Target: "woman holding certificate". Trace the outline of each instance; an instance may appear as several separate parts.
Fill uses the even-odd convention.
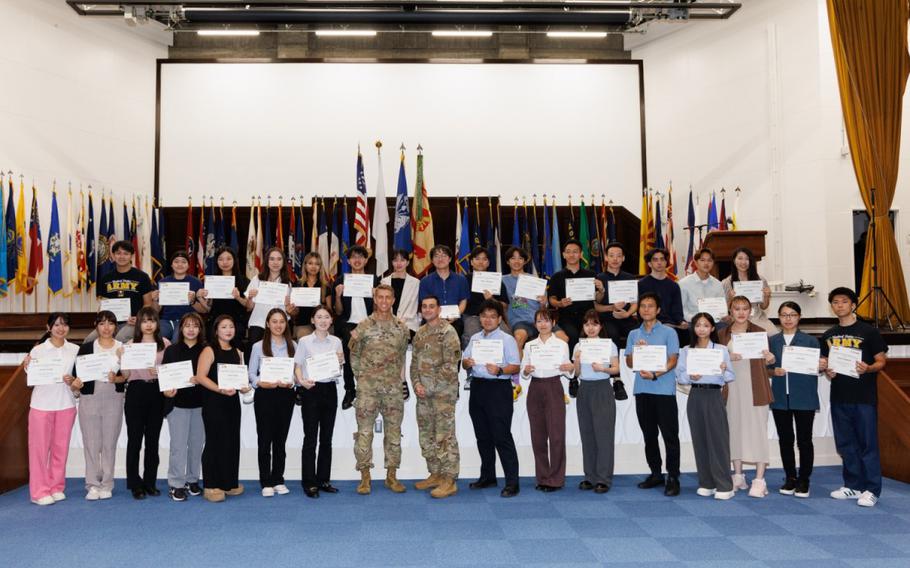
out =
[[[418,311],[419,280],[406,272],[410,261],[408,252],[400,249],[393,249],[391,258],[392,272],[382,278],[380,283],[392,286],[395,292],[395,301],[393,305],[393,315],[403,322],[410,329],[412,338],[420,326],[420,318]]]
[[[202,415],[205,432],[205,445],[202,458],[205,499],[211,502],[225,501],[225,495],[234,496],[242,494],[244,489],[239,482],[240,440],[240,429],[241,411],[238,391],[242,393],[249,392],[248,376],[241,351],[234,346],[235,326],[230,316],[221,315],[214,322],[216,342],[204,348],[200,355],[194,382],[206,388],[203,398]]]
[[[730,460],[730,435],[722,388],[735,379],[729,354],[726,347],[718,343],[715,322],[712,315],[703,312],[695,314],[689,326],[693,331],[689,346],[682,348],[675,371],[677,383],[690,386],[687,411],[699,480],[698,495],[723,500],[731,499],[735,493],[729,470]]]
[[[567,342],[553,336],[554,316],[549,309],[539,309],[535,315],[535,323],[539,336],[525,345],[521,366],[523,378],[532,380],[528,390],[527,407],[533,452],[535,457],[536,490],[551,492],[561,489],[565,482],[566,455],[565,438],[566,418],[566,405],[561,377],[570,378],[574,375],[575,366],[571,361]]]
[[[814,459],[814,449],[812,436],[814,417],[820,406],[818,394],[818,375],[820,352],[820,345],[817,339],[798,329],[802,309],[796,302],[788,301],[780,305],[778,312],[782,329],[781,333],[770,338],[770,349],[777,359],[777,364],[772,366],[772,390],[774,397],[771,408],[779,440],[781,458],[786,476],[784,484],[779,490],[780,494],[809,498],[809,488]],[[799,470],[797,474],[794,449],[794,441],[799,449]]]
[[[176,251],[171,257],[171,265],[172,273],[159,281],[159,290],[154,294],[160,308],[161,336],[166,338],[171,342],[176,341],[178,323],[183,315],[195,311],[205,313],[208,308],[201,298],[197,298],[197,293],[203,286],[202,282],[194,276],[188,274],[190,260],[187,251],[182,249]],[[167,287],[172,285],[175,289],[182,288],[188,292],[183,298],[166,299],[162,293]]]
[[[249,281],[240,272],[236,251],[229,247],[221,247],[216,252],[216,276],[233,279],[233,287],[222,294],[215,294],[207,288],[200,290],[197,295],[204,302],[208,312],[207,317],[209,328],[206,334],[210,342],[215,341],[215,335],[212,323],[222,315],[230,315],[236,326],[236,339],[239,343],[245,338],[247,329],[248,311],[252,309],[253,302],[250,298],[244,297],[241,291],[248,289]],[[210,282],[207,278],[206,285]]]
[[[318,252],[310,252],[303,258],[304,274],[298,281],[295,287],[315,289],[319,289],[319,300],[315,299],[316,293],[314,289],[310,291],[313,295],[314,305],[308,302],[307,305],[298,304],[291,299],[298,311],[295,320],[295,329],[297,339],[313,333],[312,316],[319,307],[324,306],[331,308],[332,304],[331,289],[327,281],[322,259]],[[294,289],[291,296],[295,294]]]
[[[288,494],[289,490],[284,483],[284,474],[286,454],[285,446],[290,426],[295,400],[293,387],[296,381],[294,362],[295,346],[285,312],[279,308],[273,308],[267,315],[266,323],[269,332],[267,336],[252,346],[248,370],[251,385],[256,389],[254,404],[257,432],[259,473],[262,497]]]
[[[770,303],[771,290],[765,278],[758,274],[754,255],[751,250],[745,247],[740,247],[733,252],[733,272],[721,282],[729,303],[736,296],[746,297],[750,303],[751,309],[750,321],[766,330],[770,336],[777,334],[778,330],[769,319],[765,311]]]
[[[765,497],[768,493],[764,474],[770,458],[768,435],[768,407],[773,399],[766,365],[775,364],[776,358],[767,347],[767,334],[763,328],[750,321],[753,305],[745,296],[735,296],[731,303],[732,324],[718,332],[718,342],[728,347],[734,375],[738,379],[727,386],[727,415],[730,433],[730,452],[734,468],[733,483],[734,489],[749,489],[749,496],[759,498]],[[743,469],[743,462],[756,465],[756,476],[751,485],[747,485]],[[757,344],[763,340],[764,346]]]
[[[334,319],[330,310],[320,307],[315,310],[310,323],[315,328],[314,333],[299,339],[295,360],[302,376],[300,380],[301,416],[303,424],[304,437],[302,451],[302,484],[307,497],[318,498],[320,492],[336,494],[339,490],[330,484],[332,454],[332,440],[338,403],[337,383],[342,377],[341,367],[345,362],[340,338],[328,333]],[[333,365],[332,354],[336,357],[337,364]],[[318,444],[318,461],[317,456],[317,440]]]
[[[83,441],[86,470],[86,499],[91,501],[111,498],[114,485],[114,468],[117,444],[123,421],[125,378],[120,374],[117,353],[122,345],[114,336],[117,330],[117,319],[113,312],[102,310],[96,315],[95,324],[97,339],[82,345],[78,352],[74,375],[83,383],[78,415]]]
[[[146,495],[157,496],[161,493],[156,487],[157,472],[159,463],[158,445],[163,419],[164,398],[159,388],[157,378],[157,365],[161,364],[165,350],[171,343],[162,337],[157,311],[152,307],[144,307],[138,312],[135,338],[120,350],[122,374],[127,378],[127,388],[125,400],[125,414],[127,429],[127,449],[126,460],[127,486],[136,500],[145,499]],[[143,476],[139,474],[139,459],[144,439],[145,443]]]
[[[73,378],[72,372],[79,346],[66,340],[70,327],[68,314],[60,312],[50,313],[47,322],[47,332],[24,360],[23,365],[28,371],[28,385],[33,386],[28,417],[29,491],[32,502],[40,506],[50,505],[65,499],[65,467],[67,460],[71,433],[76,415],[76,404],[73,391],[81,387],[81,382]],[[39,366],[48,372],[38,373]]]
[[[246,296],[252,302],[247,304],[247,308],[252,310],[249,317],[248,342],[247,352],[253,344],[262,339],[265,334],[266,316],[272,309],[277,308],[291,318],[297,314],[297,307],[290,308],[290,291],[291,283],[285,254],[280,247],[272,247],[267,252],[265,265],[259,275],[252,278],[246,290]]]

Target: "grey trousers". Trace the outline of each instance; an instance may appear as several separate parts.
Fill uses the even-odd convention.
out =
[[[114,468],[117,444],[123,422],[124,394],[116,392],[114,383],[96,382],[94,386],[94,394],[81,396],[79,400],[78,418],[83,440],[86,471],[86,490],[94,487],[100,491],[112,491],[114,486]]]
[[[721,389],[706,389],[692,388],[688,398],[687,414],[689,422],[700,488],[715,489],[720,492],[730,492],[733,488],[730,472],[730,438],[725,405]]]
[[[201,476],[201,459],[205,438],[201,407],[199,408],[174,408],[167,417],[170,439],[168,478],[168,485],[172,488],[181,488],[190,483],[198,482]]]
[[[604,484],[610,487],[613,481],[616,407],[612,384],[610,380],[580,380],[577,402],[577,412],[582,449],[585,480],[595,484]]]
[[[130,340],[134,339],[135,330],[135,326],[123,323],[117,325],[119,326],[115,335],[115,339],[124,343]],[[83,343],[90,343],[99,337],[96,329],[90,333],[83,341]]]

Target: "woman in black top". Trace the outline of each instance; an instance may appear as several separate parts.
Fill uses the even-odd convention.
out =
[[[304,273],[295,286],[311,288],[317,287],[321,289],[321,304],[331,311],[332,303],[331,290],[327,282],[322,259],[318,252],[310,252],[303,258],[304,268]],[[313,333],[312,317],[315,311],[319,306],[308,307],[300,306],[295,319],[295,331],[297,339]]]
[[[243,493],[243,486],[239,483],[240,433],[241,409],[238,391],[232,388],[223,389],[218,386],[218,364],[243,365],[243,357],[241,351],[232,345],[235,333],[234,320],[228,315],[221,315],[214,322],[216,341],[203,349],[200,355],[194,381],[207,389],[203,394],[202,417],[205,431],[206,441],[202,456],[202,463],[205,499],[212,502],[224,501],[226,495],[235,496]],[[249,392],[251,387],[247,386],[239,391],[243,393]]]
[[[215,338],[213,322],[221,315],[230,315],[236,326],[235,344],[240,345],[246,336],[250,300],[244,297],[241,291],[247,288],[249,280],[240,273],[236,251],[229,247],[220,247],[216,252],[217,275],[234,276],[235,282],[231,299],[207,299],[208,290],[202,289],[196,294],[205,304],[208,309],[208,319],[209,325],[207,335],[209,343],[215,343]]]

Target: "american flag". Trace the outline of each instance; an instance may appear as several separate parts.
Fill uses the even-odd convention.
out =
[[[358,150],[358,156],[356,170],[356,181],[357,197],[354,222],[355,234],[355,244],[361,246],[369,248],[370,236],[370,217],[367,199],[367,195],[362,156]]]

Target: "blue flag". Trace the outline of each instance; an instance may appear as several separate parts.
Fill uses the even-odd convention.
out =
[[[266,252],[272,247],[273,238],[274,236],[272,232],[270,216],[270,203],[267,203],[262,215],[263,229],[263,266],[267,266]]]
[[[14,189],[12,177],[10,175],[9,184],[8,200],[6,211],[6,243],[7,255],[6,259],[7,267],[7,283],[15,281],[17,276],[18,262],[18,254],[16,228],[16,216],[14,204]]]
[[[339,208],[339,214],[342,218],[341,225],[340,255],[341,271],[344,274],[351,273],[351,268],[347,256],[350,243],[350,235],[348,219],[348,208],[346,199],[343,199],[344,204],[343,208]]]
[[[0,298],[6,297],[8,293],[7,266],[7,249],[4,243],[0,243]],[[0,178],[0,235],[4,235],[4,240],[6,233],[6,222],[4,213],[3,190],[2,178]]]
[[[549,211],[546,199],[544,199],[543,208],[543,239],[542,262],[542,273],[543,277],[548,278],[554,274],[554,267],[552,255],[550,252],[552,241],[550,224]]]
[[[122,240],[128,241],[132,241],[131,222],[130,216],[128,210],[127,204],[124,198],[123,207],[123,235]]]
[[[689,240],[688,244],[685,270],[686,274],[695,271],[690,269],[694,261],[694,255],[695,231],[696,217],[694,208],[693,195],[690,187],[688,204],[687,221],[687,227],[689,234]]]
[[[470,265],[469,258],[471,250],[470,227],[468,206],[466,198],[464,210],[462,210],[461,229],[461,238],[457,255],[456,268],[458,273],[465,274],[470,270]]]
[[[562,269],[562,261],[561,252],[560,235],[557,214],[557,208],[554,201],[554,204],[551,209],[552,213],[552,239],[550,251],[552,259],[553,274]]]
[[[716,195],[712,193],[711,199],[709,204],[707,221],[708,228],[707,229],[709,232],[718,229],[719,225],[716,203]]]
[[[107,209],[104,202],[104,196],[102,192],[101,215],[99,224],[98,253],[96,256],[97,268],[96,273],[99,278],[107,273],[108,269],[107,262],[109,253],[108,230]]]
[[[204,250],[204,260],[205,274],[216,274],[215,241],[215,208],[212,204],[206,211],[205,235]]]
[[[52,198],[51,219],[47,245],[48,265],[48,287],[53,294],[57,294],[62,291],[63,287],[62,253],[59,216],[56,191],[53,191]]]
[[[151,214],[152,220],[151,225],[150,248],[152,268],[152,280],[157,283],[164,277],[164,268],[165,260],[163,255],[161,237],[158,225],[159,209],[153,209]]]
[[[413,250],[411,234],[410,213],[409,208],[407,183],[404,164],[404,153],[402,151],[399,171],[395,210],[393,248],[405,251],[410,254]]]
[[[219,206],[215,212],[214,231],[214,242],[215,250],[225,245],[225,236],[223,212],[223,207]]]
[[[528,251],[531,257],[531,261],[526,269],[535,275],[539,274],[542,268],[540,261],[540,242],[538,232],[538,228],[536,210],[536,199],[532,204],[529,224],[530,242]]]
[[[601,256],[602,251],[601,240],[601,232],[597,222],[597,207],[592,203],[590,214],[590,225],[592,237],[590,243],[590,249],[591,256],[589,268],[596,273],[601,272],[602,261]]]
[[[94,218],[93,199],[89,191],[88,200],[88,206],[86,236],[86,291],[90,290],[92,286],[94,286],[98,279],[97,260],[94,230]],[[108,230],[110,235],[112,232],[113,218],[111,217]],[[109,257],[108,262],[110,266],[109,271],[113,269],[113,260]]]
[[[519,228],[520,221],[519,220],[520,214],[520,210],[517,204],[513,208],[513,219],[512,242],[512,246],[517,247],[522,247],[522,239],[521,234]]]
[[[655,219],[654,223],[655,227],[655,248],[664,248],[664,241],[662,231],[662,217],[660,203],[660,199],[658,198],[655,203]]]

